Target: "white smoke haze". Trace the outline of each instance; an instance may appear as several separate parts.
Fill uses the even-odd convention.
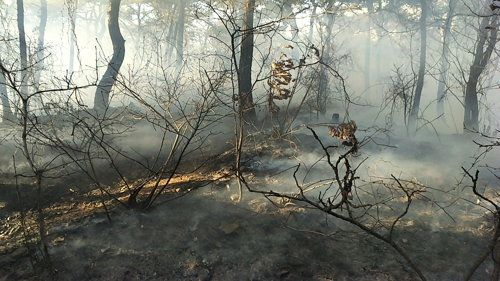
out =
[[[454,20],[446,100],[443,115],[436,111],[442,44],[442,33],[433,26],[428,28],[429,38],[424,87],[416,128],[409,128],[403,101],[406,93],[395,93],[396,69],[415,83],[418,70],[419,7],[404,3],[399,11],[405,22],[384,11],[393,1],[383,1],[380,13],[372,13],[365,7],[337,1],[328,13],[320,6],[312,17],[312,4],[295,3],[289,7],[264,2],[256,4],[253,54],[252,91],[258,122],[243,125],[241,168],[236,171],[239,122],[238,81],[240,30],[233,39],[226,28],[239,28],[244,14],[240,1],[186,1],[187,21],[181,45],[167,33],[175,27],[181,2],[131,1],[122,1],[120,23],[126,43],[126,56],[110,96],[110,107],[103,113],[93,107],[96,84],[104,73],[113,52],[105,20],[107,1],[89,1],[77,4],[74,73],[70,74],[71,27],[67,7],[76,1],[48,1],[49,16],[45,34],[43,67],[35,62],[40,2],[25,1],[25,19],[32,73],[41,70],[40,90],[47,91],[31,99],[28,127],[23,127],[16,89],[20,88],[18,80],[6,90],[17,119],[0,125],[0,279],[18,280],[48,277],[44,273],[33,273],[31,263],[43,265],[36,217],[41,202],[45,215],[48,250],[60,280],[415,280],[419,275],[393,247],[355,224],[327,213],[330,211],[350,219],[401,246],[429,280],[460,280],[487,248],[495,230],[498,199],[498,127],[499,123],[497,57],[493,57],[479,84],[479,132],[463,130],[465,78],[471,65],[477,26],[462,2],[459,12],[470,16]],[[0,62],[15,74],[19,67],[15,2],[1,1]],[[291,58],[296,68],[290,70],[292,99],[274,100],[281,113],[274,117],[269,108],[271,62]],[[358,150],[348,153],[355,143],[330,136],[328,126],[355,121]],[[489,255],[471,280],[489,279],[496,265]],[[316,208],[299,198],[342,206],[337,208]],[[343,195],[338,183],[344,186],[349,176],[355,177],[353,189]],[[36,196],[36,173],[43,173],[41,196]],[[143,205],[156,185],[160,190],[150,206]],[[473,193],[471,177],[479,169],[476,186],[483,199]],[[296,32],[288,14],[296,12]],[[27,129],[27,153],[24,149],[23,129]],[[333,168],[339,160],[339,183]],[[244,194],[239,202],[240,184]],[[231,43],[236,43],[233,58]]]

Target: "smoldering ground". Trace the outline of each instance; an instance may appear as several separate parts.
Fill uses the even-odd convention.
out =
[[[246,194],[243,203],[236,205],[229,197],[236,192],[236,182],[229,182],[230,189],[218,190],[208,187],[191,196],[180,199],[146,213],[130,210],[113,216],[113,224],[108,224],[99,214],[76,223],[49,230],[52,243],[51,250],[59,269],[61,280],[115,280],[131,278],[148,278],[154,280],[197,280],[201,279],[224,280],[252,280],[256,279],[277,280],[321,280],[325,278],[346,278],[350,280],[366,280],[376,278],[395,278],[399,280],[413,280],[410,271],[393,251],[377,240],[358,232],[355,228],[316,212],[299,208],[277,209],[263,197]],[[443,228],[433,233],[417,220],[412,224],[408,223],[397,235],[398,241],[409,248],[415,261],[425,268],[430,280],[454,280],[460,277],[470,256],[478,252],[484,238],[466,230],[477,225],[466,225],[463,231],[455,231],[460,228]],[[492,270],[489,265],[481,270]]]
[[[158,205],[148,212],[117,209],[112,213],[112,224],[107,222],[98,202],[88,208],[96,208],[90,216],[63,223],[49,225],[50,250],[62,280],[118,280],[130,278],[149,278],[155,280],[196,280],[200,279],[227,280],[243,279],[290,280],[332,278],[347,278],[351,280],[366,280],[376,278],[395,278],[399,280],[412,280],[414,276],[399,256],[385,244],[362,232],[357,227],[333,218],[298,202],[283,203],[279,199],[245,192],[242,203],[235,203],[237,185],[234,179],[220,184],[215,183],[167,204]],[[430,280],[454,280],[461,277],[471,263],[470,257],[479,255],[483,246],[487,244],[489,223],[485,219],[486,209],[474,204],[476,199],[465,185],[458,187],[457,182],[461,177],[461,167],[472,163],[468,152],[477,153],[477,147],[470,139],[454,136],[411,138],[391,136],[375,131],[360,121],[356,137],[362,140],[367,136],[379,140],[378,144],[366,142],[349,160],[353,166],[360,165],[357,172],[360,192],[353,197],[361,202],[376,202],[385,195],[383,186],[372,187],[379,181],[391,181],[391,175],[426,186],[425,197],[418,198],[411,204],[409,212],[400,222],[394,236],[397,242],[406,248],[416,263],[424,269]],[[293,174],[297,165],[302,164],[295,176],[299,185],[332,181],[333,173],[317,140],[308,129],[302,126],[292,139],[285,141],[271,141],[265,135],[257,146],[245,151],[243,174],[251,188],[291,194],[299,190]],[[136,155],[155,155],[164,133],[147,126],[138,126],[136,130],[130,131],[117,144],[125,150],[141,152]],[[326,127],[309,123],[328,150],[334,162],[350,148],[330,136]],[[220,132],[210,136],[210,146],[219,146],[234,139],[232,122],[227,120],[219,127],[215,126],[208,132]],[[404,210],[405,201],[387,202],[376,210],[381,217],[394,218]],[[2,259],[2,273],[12,279],[24,277],[27,272],[18,270],[16,265]],[[326,187],[319,187],[305,193],[310,199],[317,198]],[[485,263],[477,276],[482,279],[492,268],[492,263]],[[9,254],[19,245],[8,242],[3,250]],[[22,259],[18,266],[28,266],[28,259]],[[167,135],[164,140],[171,141],[173,136]]]

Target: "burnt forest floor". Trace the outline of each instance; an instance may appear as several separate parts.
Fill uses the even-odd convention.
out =
[[[177,187],[158,204],[146,211],[126,209],[109,201],[112,223],[108,222],[97,191],[91,190],[84,192],[68,188],[69,183],[56,183],[46,196],[59,198],[46,207],[49,250],[59,280],[418,280],[418,276],[394,250],[381,241],[346,223],[328,217],[318,211],[294,204],[284,205],[277,199],[273,201],[258,194],[244,192],[242,202],[237,202],[237,185],[234,178],[197,188],[199,174],[176,179]],[[482,208],[455,211],[455,222],[436,224],[430,203],[417,203],[417,211],[395,234],[395,241],[402,246],[430,280],[459,280],[479,255],[486,249],[491,233],[491,227]],[[13,186],[5,184],[0,187],[2,194],[0,205],[0,280],[46,280],[47,275],[34,273],[31,263],[38,251],[26,248]],[[270,175],[271,169],[248,168],[245,173],[253,187],[262,188],[271,186],[277,188],[288,183]],[[260,153],[270,153],[269,162],[291,158],[287,153],[277,153],[278,149],[286,150],[287,144],[269,146]],[[490,258],[474,274],[473,280],[488,280],[493,268]],[[229,159],[224,159],[213,174],[230,167]],[[192,187],[193,191],[174,200],[167,200]],[[34,216],[34,202],[26,214],[28,220]],[[35,233],[36,226],[33,222],[28,225],[28,233]],[[294,152],[294,157],[300,157],[302,152]]]

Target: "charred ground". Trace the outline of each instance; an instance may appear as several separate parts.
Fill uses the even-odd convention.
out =
[[[50,250],[58,280],[416,280],[416,276],[401,257],[389,246],[354,226],[292,201],[245,192],[243,200],[238,203],[236,178],[230,177],[232,154],[226,152],[202,170],[174,178],[163,201],[146,211],[127,209],[111,200],[106,202],[111,212],[112,223],[108,221],[102,207],[101,194],[82,176],[52,182],[45,187],[44,200]],[[413,203],[411,212],[402,220],[394,239],[404,247],[430,280],[455,280],[460,278],[487,246],[492,227],[483,208],[466,200],[448,200],[445,212],[430,201],[420,200]],[[30,262],[36,262],[37,249],[25,234],[34,232],[36,201],[33,192],[34,188],[28,184],[20,186],[27,223],[26,232],[20,224],[20,208],[14,184],[2,184],[1,265],[0,274],[4,280],[36,280],[48,278],[45,272],[34,274]],[[454,147],[449,145],[457,137],[451,136],[440,142],[399,139],[389,146],[367,145],[357,157],[382,158],[390,160],[392,169],[396,167],[406,175],[412,175],[430,185],[434,182],[442,185],[441,189],[451,192],[447,175],[463,163],[450,163],[446,156],[453,155]],[[245,161],[244,174],[253,188],[287,192],[293,190],[293,161],[321,158],[321,152],[312,136],[304,132],[296,135],[293,141],[264,141],[253,147],[259,151]],[[494,265],[487,261],[480,268],[472,280],[482,280],[491,274]],[[110,178],[111,191],[118,197],[125,191],[119,182]],[[397,159],[403,162],[413,159],[422,162],[409,170],[397,163]],[[449,197],[474,198],[468,190],[464,189]],[[319,168],[313,172],[328,178],[328,169]],[[4,182],[12,181],[4,174]],[[339,146],[340,154],[347,148]],[[432,168],[424,163],[435,163]],[[325,142],[338,143],[325,138]],[[495,184],[485,180],[483,184]]]

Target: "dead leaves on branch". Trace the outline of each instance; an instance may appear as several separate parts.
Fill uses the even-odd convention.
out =
[[[279,106],[273,100],[284,100],[290,98],[292,95],[292,91],[287,88],[290,83],[294,81],[290,72],[289,72],[294,66],[292,59],[287,57],[285,53],[281,53],[279,60],[276,60],[271,63],[271,68],[270,77],[267,82],[271,88],[268,99],[268,109],[272,116],[276,117],[279,116],[280,110]],[[288,45],[283,47],[285,48],[293,49],[293,47]]]
[[[273,99],[282,100],[287,99],[291,97],[291,91],[284,86],[290,86],[290,83],[294,81],[290,72],[295,66],[292,59],[288,58],[286,54],[282,53],[279,60],[276,60],[271,63],[271,76],[269,80],[268,79],[268,84],[274,91]]]
[[[344,140],[343,144],[347,146],[354,146],[357,148],[359,144],[358,140],[357,140],[355,135],[357,128],[356,122],[353,120],[349,121],[351,122],[346,123],[342,123],[338,125],[329,125],[328,128],[328,134],[334,138],[336,138],[340,140]]]
[[[313,45],[308,47],[308,51],[306,55],[300,59],[298,66],[294,63],[293,59],[288,57],[284,52],[281,52],[279,59],[272,61],[271,63],[270,78],[266,81],[270,87],[270,90],[268,100],[268,111],[274,116],[278,116],[280,111],[279,107],[275,102],[275,100],[284,100],[291,99],[294,94],[294,84],[297,78],[294,78],[291,71],[299,69],[300,74],[300,68],[306,65],[306,58],[310,58],[311,54],[319,59],[320,55],[320,50]],[[291,45],[284,45],[281,49],[287,49],[292,50],[295,48]],[[296,77],[301,76],[298,73]]]
[[[286,54],[282,52],[278,60],[272,61],[271,66],[270,77],[267,82],[271,89],[270,90],[268,100],[268,109],[271,114],[275,117],[279,115],[280,110],[279,106],[275,102],[275,100],[285,100],[291,98],[293,94],[292,90],[289,88],[291,83],[295,82],[295,80],[290,72],[292,70],[295,68],[295,65],[292,58],[289,58]],[[289,45],[286,45],[281,48],[293,50],[293,46]]]
[[[355,133],[357,129],[356,121],[352,120],[350,122],[346,123],[342,123],[338,125],[328,126],[328,131],[329,135],[335,138],[342,140],[347,140],[351,141],[355,139]]]

